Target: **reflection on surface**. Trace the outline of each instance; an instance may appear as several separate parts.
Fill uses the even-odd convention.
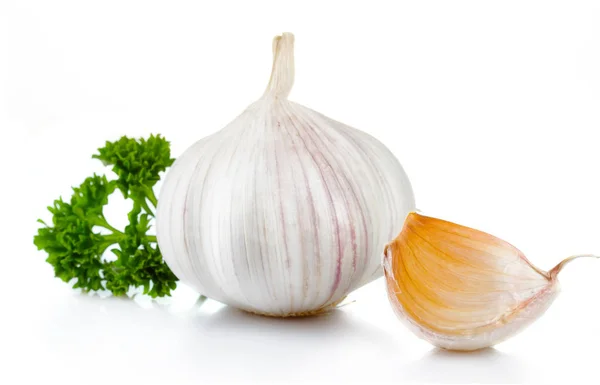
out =
[[[376,322],[371,323],[354,314],[350,306],[317,316],[285,319],[253,315],[209,300],[197,307],[195,296],[177,305],[170,301],[141,303],[125,299],[73,295],[35,312],[38,326],[22,337],[22,346],[38,346],[27,351],[28,358],[35,362],[46,362],[48,370],[57,375],[65,361],[82,373],[97,371],[98,364],[110,359],[110,371],[136,371],[152,378],[153,383],[233,383],[237,382],[330,384],[335,383],[389,384],[410,383],[514,383],[526,381],[530,371],[515,357],[493,349],[464,353],[435,349],[417,359],[429,346],[416,340],[411,333],[394,330],[389,332],[379,328]]]
[[[305,317],[278,318],[255,315],[230,307],[225,307],[211,316],[198,315],[194,321],[198,329],[208,335],[221,338],[226,337],[231,337],[232,347],[241,348],[243,344],[248,344],[253,342],[260,342],[263,346],[272,344],[274,348],[280,347],[285,343],[285,348],[295,350],[298,354],[304,350],[314,353],[316,343],[324,346],[319,346],[319,350],[325,351],[335,349],[353,343],[357,343],[381,349],[390,348],[399,349],[394,344],[389,335],[372,325],[354,317],[338,309],[320,315]]]
[[[386,333],[376,327],[340,310],[335,310],[318,316],[283,319],[253,315],[230,307],[226,307],[209,317],[199,316],[194,320],[203,344],[210,343],[210,349],[216,357],[226,357],[230,362],[248,369],[245,374],[248,381],[280,381],[284,383],[298,382],[331,383],[344,377],[351,378],[354,372],[363,376],[366,372],[361,364],[384,351],[398,351],[402,348]],[[337,373],[333,368],[345,368],[345,372]]]
[[[523,365],[514,357],[491,348],[470,352],[455,352],[437,348],[428,353],[418,361],[407,366],[406,376],[408,380],[420,382],[433,383],[463,384],[470,383],[500,383],[505,384],[520,383],[526,380],[527,373]]]
[[[200,307],[194,306],[175,312],[172,304],[152,304],[148,306],[139,306],[128,299],[104,298],[74,295],[65,302],[52,307],[44,315],[44,329],[39,335],[51,349],[54,357],[78,357],[86,351],[85,363],[78,362],[79,370],[92,370],[95,365],[110,356],[112,370],[128,370],[132,357],[136,357],[137,371],[152,370],[153,380],[168,383],[187,383],[194,378],[200,383],[233,383],[237,381],[287,383],[336,383],[343,379],[350,382],[354,378],[366,383],[374,377],[364,366],[373,367],[377,377],[383,373],[373,365],[377,358],[403,351],[402,344],[384,331],[343,309],[316,316],[284,319],[254,315],[209,301]]]

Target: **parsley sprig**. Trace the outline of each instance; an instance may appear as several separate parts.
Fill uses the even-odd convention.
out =
[[[94,174],[84,180],[80,186],[74,187],[70,200],[56,199],[48,209],[52,215],[52,224],[39,220],[43,225],[34,237],[34,245],[47,253],[46,261],[53,266],[56,277],[66,282],[74,282],[73,287],[86,291],[109,290],[114,296],[125,296],[131,288],[143,288],[143,293],[155,298],[169,295],[176,287],[177,278],[163,260],[155,235],[148,234],[157,204],[153,188],[160,179],[160,173],[165,171],[175,161],[170,155],[170,143],[159,135],[152,135],[148,138],[135,139],[124,136],[114,142],[108,142],[92,156],[111,168],[118,178],[110,181],[106,176]],[[102,210],[108,204],[109,196],[117,190],[121,191],[124,197],[133,201],[133,208],[128,214],[129,223],[123,231],[108,224]],[[103,256],[111,246],[115,246],[110,251],[116,256],[116,260],[109,260]]]

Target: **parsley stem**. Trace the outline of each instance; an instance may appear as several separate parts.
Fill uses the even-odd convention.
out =
[[[152,188],[145,186],[144,187],[144,191],[147,197],[156,209],[157,205],[157,199]]]
[[[123,232],[115,228],[109,224],[103,216],[99,218],[98,219],[94,224],[105,228],[112,231],[114,233],[121,235],[123,235]]]
[[[109,246],[120,241],[124,238],[125,235],[122,233],[118,233],[114,234],[102,235],[102,239],[110,244],[109,245]]]
[[[147,203],[146,199],[143,196],[142,199],[138,202],[143,209],[149,214],[154,217],[154,213]]]
[[[152,242],[157,243],[157,237],[153,235],[147,235],[146,238],[149,242]]]

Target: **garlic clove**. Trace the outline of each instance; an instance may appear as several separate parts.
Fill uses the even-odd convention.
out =
[[[548,272],[541,270],[528,261],[521,251],[503,240],[484,232],[439,219],[412,212],[407,216],[401,231],[384,249],[384,272],[388,297],[397,316],[416,334],[438,347],[454,350],[474,350],[494,345],[518,333],[544,314],[559,293],[558,274],[565,264],[580,256],[569,257]]]

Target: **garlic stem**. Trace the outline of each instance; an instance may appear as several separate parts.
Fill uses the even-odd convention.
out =
[[[591,254],[584,254],[582,255],[577,255],[569,257],[565,259],[559,263],[552,269],[549,272],[549,276],[554,279],[567,264],[576,259],[581,258],[600,258],[600,256]]]
[[[294,35],[290,33],[284,33],[280,36],[276,36],[273,40],[273,63],[271,75],[267,88],[265,92],[265,96],[271,96],[275,98],[287,99],[288,96],[293,86],[295,70],[294,69]]]

